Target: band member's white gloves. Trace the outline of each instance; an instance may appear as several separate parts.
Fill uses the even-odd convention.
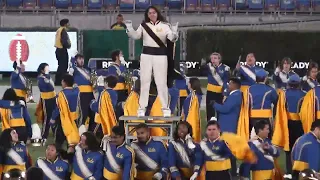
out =
[[[102,139],[101,144],[101,148],[102,146],[103,151],[106,151],[107,147],[107,142],[108,144],[111,140],[111,137],[109,135],[105,135]]]
[[[69,74],[72,75],[73,75],[74,71],[74,69],[73,68],[69,68]]]
[[[194,172],[194,173],[190,178],[190,180],[196,180],[196,179],[198,176],[198,172]]]
[[[84,132],[87,132],[87,130],[85,126],[86,125],[81,125],[79,128],[79,133],[80,137]]]
[[[305,75],[302,79],[302,81],[307,81],[308,79],[307,75],[306,77]]]
[[[77,49],[73,49],[69,51],[71,51],[70,55],[71,53],[71,57],[75,57],[78,53]]]
[[[97,86],[104,86],[104,77],[103,76],[99,76],[97,79]]]
[[[162,178],[162,174],[158,172],[155,174],[154,173],[153,179],[161,180]]]
[[[123,64],[123,66],[126,62],[123,56],[121,56],[120,59],[121,64]]]
[[[42,138],[41,135],[41,130],[38,124],[37,123],[33,123],[31,127],[32,127],[32,135],[31,139],[41,139]]]
[[[192,139],[191,135],[189,133],[186,137],[186,141],[188,146],[188,148],[193,149],[196,147],[193,142]]]
[[[23,106],[26,106],[25,101],[21,100],[19,100],[19,104]]]
[[[17,66],[18,67],[20,67],[20,60],[16,60]]]
[[[171,26],[171,28],[172,32],[176,34],[178,33],[178,28],[179,22],[175,23]]]
[[[89,180],[97,180],[92,176],[87,179]]]
[[[210,121],[217,121],[217,118],[215,117],[211,117]]]
[[[215,73],[216,71],[216,70],[212,64],[212,63],[209,62],[208,65],[210,69],[210,71]]]
[[[251,131],[250,138],[251,139],[257,136],[257,134],[255,132],[254,126]]]
[[[281,71],[279,67],[277,67],[274,73],[277,77]]]
[[[133,30],[132,21],[130,20],[125,20],[124,22],[126,26],[128,31],[132,31]]]

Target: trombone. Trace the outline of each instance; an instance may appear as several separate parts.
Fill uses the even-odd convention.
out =
[[[35,102],[33,98],[33,89],[32,80],[31,80],[28,78],[26,78],[26,85],[27,99],[28,101],[26,102],[31,103],[35,103]]]

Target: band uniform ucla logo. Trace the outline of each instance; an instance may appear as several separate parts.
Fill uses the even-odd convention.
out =
[[[62,172],[63,170],[63,168],[61,167],[56,167],[56,171],[58,172]]]
[[[87,158],[87,162],[93,164],[94,162],[95,161],[91,158]]]
[[[148,152],[156,152],[155,148],[148,148]]]
[[[16,148],[16,152],[23,152],[23,149],[21,148]]]
[[[122,159],[123,158],[123,154],[119,153],[118,154],[117,152],[116,157]]]

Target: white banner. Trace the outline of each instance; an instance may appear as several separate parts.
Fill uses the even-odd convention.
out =
[[[26,72],[36,72],[39,64],[44,62],[50,65],[50,72],[56,72],[58,65],[56,58],[55,52],[56,48],[54,47],[55,37],[56,32],[20,32],[0,32],[0,40],[1,38],[0,47],[0,59],[1,63],[0,68],[0,72],[9,72],[13,71],[13,62],[11,58],[19,57],[21,60],[25,61],[26,67]],[[69,37],[71,42],[71,47],[68,51],[70,60],[70,53],[72,49],[77,49],[77,32],[68,32]]]

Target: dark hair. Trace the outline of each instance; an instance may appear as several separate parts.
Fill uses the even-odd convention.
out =
[[[189,84],[190,83],[192,89],[195,90],[196,94],[202,95],[203,94],[201,88],[201,84],[199,79],[195,77],[191,77],[189,80]]]
[[[164,18],[159,10],[154,6],[149,6],[145,11],[144,15],[144,19],[143,22],[148,23],[146,22],[150,22],[150,18],[148,17],[148,13],[150,9],[154,9],[157,13],[157,19],[158,21],[167,22],[165,18]]]
[[[280,64],[280,68],[282,71],[284,63],[286,62],[290,64],[291,66],[292,62],[292,61],[289,57],[285,57],[281,60]]]
[[[78,54],[75,55],[75,59],[77,60],[79,58],[84,58],[84,56],[83,55],[78,53]]]
[[[15,60],[13,64],[13,69],[16,70],[17,66],[17,62]],[[20,61],[20,65],[21,64],[24,62]]]
[[[66,74],[64,75],[63,75],[62,79],[66,84],[68,87],[72,87],[74,83],[74,79],[73,76],[69,75],[71,74]]]
[[[42,169],[38,167],[31,167],[27,170],[26,175],[26,179],[29,180],[39,179],[40,180],[44,179],[44,173]]]
[[[118,59],[116,58],[120,56],[120,54],[121,51],[119,50],[114,50],[111,54],[112,61],[114,61],[114,62]]]
[[[307,73],[308,77],[309,76],[311,71],[313,68],[317,68],[318,70],[318,64],[315,62],[310,62],[309,65],[309,66]]]
[[[288,86],[294,89],[296,89],[300,88],[300,83],[296,84],[297,83],[288,83]]]
[[[81,135],[86,137],[86,142],[85,142],[88,147],[88,150],[95,151],[99,151],[100,149],[100,144],[97,138],[93,133],[94,132],[85,132]]]
[[[263,130],[267,124],[268,125],[270,124],[265,120],[258,120],[254,125],[255,133],[258,134],[259,132],[259,130]]]
[[[0,137],[0,151],[3,152],[3,155],[7,155],[6,154],[10,149],[12,146],[12,139],[11,132],[15,129],[9,128],[4,130],[3,130]]]
[[[118,78],[117,77],[113,75],[110,75],[105,78],[105,83],[109,84],[108,85],[108,87],[112,88],[116,87],[118,80]]]
[[[42,71],[44,71],[45,67],[50,65],[46,64],[48,63],[41,63],[38,67],[37,71],[38,75],[42,74]]]
[[[19,101],[19,97],[17,96],[15,91],[13,90],[15,89],[9,88],[8,88],[3,95],[3,96],[2,100],[17,101]]]
[[[117,17],[123,17],[123,15],[122,14],[118,14]]]
[[[314,131],[316,127],[317,128],[320,128],[320,121],[316,120],[318,121],[314,121],[311,126],[311,131]]]
[[[206,126],[206,128],[207,128],[212,125],[216,125],[219,130],[220,128],[220,126],[218,122],[216,121],[212,121],[214,120],[210,121],[209,121]]]
[[[264,82],[265,81],[267,77],[262,77],[264,78],[258,77],[256,77],[256,82],[259,83],[260,82]]]
[[[64,26],[68,24],[69,23],[69,19],[63,19],[61,20],[60,21],[60,26]]]
[[[192,127],[187,121],[180,121],[176,126],[173,136],[174,141],[175,140],[178,140],[180,138],[178,132],[179,127],[180,125],[184,125],[187,126],[188,131],[188,135],[189,133],[191,137],[193,136],[193,132]]]
[[[239,78],[233,77],[232,78],[231,77],[229,81],[232,81],[235,85],[236,83],[237,88],[240,88],[241,86],[241,82]]]
[[[144,128],[142,129],[147,129],[148,130],[149,129],[147,124],[143,123],[138,124],[135,128],[136,130],[140,129]]]
[[[115,135],[124,136],[125,136],[125,132],[123,127],[118,126],[114,126],[112,129],[112,131]]]

